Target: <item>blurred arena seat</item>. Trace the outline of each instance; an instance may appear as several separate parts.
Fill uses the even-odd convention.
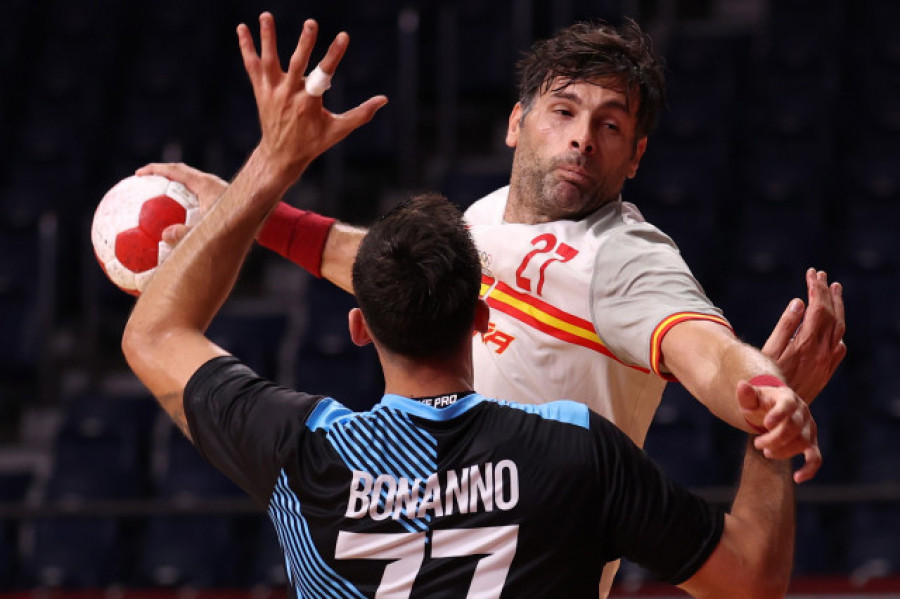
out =
[[[707,409],[678,383],[670,383],[667,387],[644,444],[645,451],[660,464],[664,471],[679,483],[691,487],[697,487],[730,484],[734,481],[723,481],[717,450],[712,430],[712,418]]]
[[[240,583],[241,540],[238,535],[237,516],[227,513],[185,514],[162,513],[150,516],[139,542],[137,562],[133,576],[137,584],[172,588],[185,586],[203,588],[232,586]],[[243,491],[210,464],[204,460],[186,437],[167,420],[159,434],[163,455],[158,455],[158,477],[155,498],[168,504],[189,506],[199,501],[244,498]]]
[[[279,588],[287,584],[287,576],[284,555],[278,540],[277,534],[271,520],[266,516],[261,516],[255,521],[254,534],[249,539],[252,557],[247,582],[254,587]]]
[[[44,492],[44,501],[64,510],[68,507],[76,511],[92,502],[137,499],[147,494],[147,474],[146,447],[142,442],[140,431],[149,411],[146,404],[127,405],[128,400],[86,395],[73,401],[70,412],[65,415],[55,440],[52,470]],[[30,582],[41,587],[100,588],[125,581],[133,549],[130,536],[131,523],[117,517],[89,512],[39,518],[33,526],[33,549],[26,560]]]
[[[23,584],[25,576],[24,569],[24,564],[20,550],[21,537],[20,528],[15,520],[5,519],[0,522],[0,589],[16,588]],[[34,483],[34,471],[8,468],[0,472],[0,504],[11,505],[24,502]]]
[[[352,409],[358,410],[367,409],[379,401],[384,391],[380,367],[373,346],[357,347],[351,341],[348,326],[348,311],[357,305],[352,296],[323,279],[314,279],[307,290],[308,318],[296,361],[296,388],[309,393],[332,396]]]

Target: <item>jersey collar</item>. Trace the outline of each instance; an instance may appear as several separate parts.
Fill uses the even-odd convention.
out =
[[[380,403],[384,406],[402,411],[411,415],[434,421],[445,421],[453,419],[486,399],[478,393],[471,393],[446,407],[438,408],[424,404],[415,399],[393,394],[385,394]]]

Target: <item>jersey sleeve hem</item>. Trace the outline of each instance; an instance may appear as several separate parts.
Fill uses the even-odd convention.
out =
[[[720,510],[716,510],[715,522],[715,526],[701,551],[698,552],[695,557],[678,572],[667,580],[665,581],[675,586],[682,584],[699,571],[709,558],[720,542],[724,529],[724,524],[725,514]]]
[[[677,324],[692,320],[704,320],[720,324],[732,331],[732,328],[730,324],[725,318],[715,315],[692,312],[681,312],[669,316],[661,321],[654,329],[651,336],[650,353],[650,362],[651,370],[657,375],[670,382],[677,382],[677,379],[672,374],[663,372],[661,368],[661,362],[662,354],[661,347],[662,341],[666,334]]]

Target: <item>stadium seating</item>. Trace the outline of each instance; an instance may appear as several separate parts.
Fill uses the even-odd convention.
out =
[[[672,383],[667,388],[644,445],[645,451],[658,462],[666,473],[679,483],[692,487],[701,487],[722,484],[722,471],[712,430],[713,420],[707,409],[688,393],[680,384]]]
[[[870,580],[896,575],[900,570],[900,536],[896,535],[900,527],[900,510],[894,501],[875,504],[857,506],[852,510],[851,525],[847,531],[848,541],[844,567],[853,581],[858,585]]]
[[[357,347],[351,341],[347,324],[347,314],[356,304],[353,297],[325,280],[316,279],[312,281],[308,290],[308,316],[307,323],[296,361],[296,388],[311,393],[332,396],[353,409],[366,409],[379,401],[384,391],[379,364],[373,346]]]
[[[24,565],[20,551],[20,528],[14,519],[0,521],[0,589],[8,589],[17,588],[24,583]],[[31,470],[13,469],[8,469],[0,473],[0,504],[12,505],[24,502],[34,482],[34,474]]]
[[[284,555],[280,546],[274,526],[267,516],[260,516],[256,521],[253,530],[254,535],[250,537],[249,542],[252,549],[252,560],[247,582],[253,587],[280,588],[286,583],[287,577]]]
[[[238,533],[238,516],[227,513],[218,513],[203,510],[207,513],[179,513],[165,512],[148,517],[141,537],[133,580],[136,584],[165,587],[225,587],[239,584],[243,559],[241,538]],[[237,486],[202,458],[187,438],[170,423],[166,423],[162,435],[162,443],[155,499],[171,508],[188,507],[205,500],[241,499],[246,497]]]
[[[131,523],[112,515],[105,515],[102,508],[92,507],[96,502],[139,499],[147,494],[147,475],[146,449],[139,431],[146,418],[146,411],[136,405],[125,407],[126,400],[85,396],[73,401],[71,412],[64,418],[54,443],[53,469],[44,491],[44,501],[61,509],[77,510],[72,515],[60,514],[38,519],[34,525],[33,548],[26,560],[28,581],[41,587],[96,588],[122,583],[127,577],[133,549],[130,536]],[[77,513],[78,508],[87,509],[87,513]]]

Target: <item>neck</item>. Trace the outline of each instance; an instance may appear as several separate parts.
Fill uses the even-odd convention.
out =
[[[401,356],[385,356],[384,351],[380,353],[385,382],[385,392],[411,398],[430,397],[472,389],[473,385],[473,374],[470,344],[465,344],[465,350],[451,357],[431,360],[414,360]]]
[[[519,193],[517,182],[514,177],[510,183],[507,199],[504,210],[503,219],[506,223],[517,224],[542,224],[549,221],[553,220],[547,216],[542,214],[534,207],[529,206],[524,202],[523,195]]]
[[[543,212],[538,208],[529,206],[520,202],[511,189],[503,214],[503,219],[505,223],[534,225],[560,221],[579,221],[588,217],[606,205],[619,199],[618,195],[597,205],[591,206],[578,212],[550,214]]]

